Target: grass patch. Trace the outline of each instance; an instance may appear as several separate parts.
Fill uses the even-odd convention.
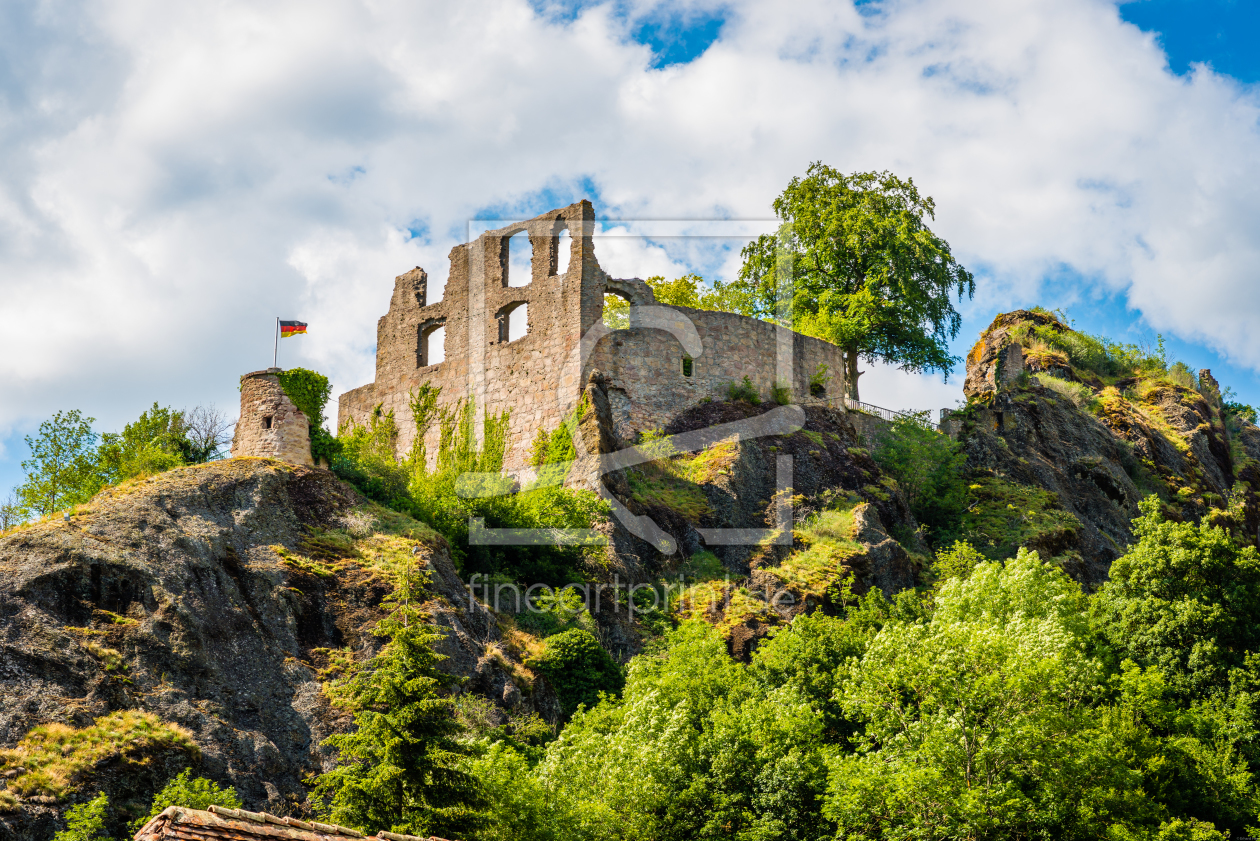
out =
[[[677,461],[682,477],[697,484],[711,483],[720,475],[729,475],[731,468],[738,457],[739,451],[737,435],[708,447],[690,458],[684,456]]]
[[[101,662],[107,672],[126,671],[126,665],[121,653],[115,649],[105,647],[93,640],[89,639],[82,643],[84,649]]]
[[[794,530],[794,537],[806,544],[806,548],[793,553],[778,566],[766,569],[788,587],[807,597],[822,598],[847,574],[846,562],[851,558],[862,553],[863,547],[856,542],[856,527],[853,509],[821,511]]]
[[[985,477],[973,482],[968,489],[968,508],[963,517],[963,538],[992,560],[1014,557],[1019,547],[1047,541],[1059,542],[1070,539],[1081,527],[1081,523],[1073,514],[1060,508],[1057,497],[1054,493],[992,477]]]
[[[750,592],[745,588],[718,581],[711,581],[694,585],[684,590],[678,602],[677,613],[681,622],[690,619],[702,620],[714,625],[723,636],[728,636],[738,626],[750,621],[766,624],[778,624],[779,616],[766,601]]]
[[[323,578],[329,578],[335,576],[335,570],[331,567],[320,562],[292,552],[282,545],[269,546],[280,558],[283,565],[296,572],[308,574]]]
[[[200,752],[189,733],[181,727],[164,722],[153,714],[134,710],[123,710],[99,718],[90,726],[80,729],[57,723],[38,726],[29,731],[13,749],[0,751],[0,768],[26,768],[26,773],[8,781],[9,788],[21,796],[44,794],[59,798],[79,786],[96,766],[110,760],[120,759],[125,766],[142,766],[150,761],[155,752],[177,748],[195,756]]]
[[[1093,410],[1099,403],[1092,389],[1084,384],[1072,382],[1043,373],[1035,375],[1040,384],[1066,398],[1079,408]]]

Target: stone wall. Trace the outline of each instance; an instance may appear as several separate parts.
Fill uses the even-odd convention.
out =
[[[313,466],[310,445],[308,420],[283,391],[277,375],[282,369],[271,368],[241,376],[241,415],[237,423],[231,449],[232,457],[250,456],[272,458],[294,464]]]
[[[763,400],[771,401],[775,384],[787,385],[798,400],[810,394],[810,378],[823,364],[832,378],[825,386],[826,394],[840,396],[844,384],[836,378],[844,371],[841,349],[826,342],[778,328],[766,322],[728,313],[696,310],[684,307],[658,307],[674,315],[657,314],[658,320],[671,320],[670,328],[637,326],[611,332],[598,342],[587,366],[605,373],[617,431],[623,439],[632,439],[635,433],[662,427],[681,410],[705,400],[726,400],[729,385],[748,378]],[[699,339],[699,352],[683,347],[691,329]]]
[[[836,395],[843,391],[840,351],[832,345],[741,316],[657,305],[650,289],[642,280],[610,278],[599,266],[592,243],[594,209],[585,201],[486,234],[450,252],[450,274],[439,301],[431,303],[428,275],[419,267],[397,278],[388,313],[378,321],[376,381],[340,396],[337,424],[366,423],[376,406],[393,413],[399,428],[398,454],[409,452],[416,434],[409,397],[424,382],[442,389],[438,406],[452,411],[463,400],[474,401],[479,436],[483,414],[511,411],[506,469],[519,472],[526,464],[530,446],[539,428],[554,429],[573,408],[593,370],[604,372],[622,437],[660,425],[686,407],[704,399],[724,399],[727,384],[747,376],[765,399],[769,399],[781,358],[795,395],[807,395],[810,375],[824,362],[833,377],[826,390]],[[526,230],[534,257],[529,285],[508,287],[509,237]],[[604,293],[619,294],[631,301],[631,329],[609,332],[602,324]],[[528,307],[526,336],[507,342],[499,321],[521,304]],[[445,361],[431,365],[423,352],[425,334],[439,326],[445,329]],[[559,236],[567,229],[572,236],[567,272],[557,274]],[[431,460],[436,453],[438,430],[431,428],[425,441]],[[691,376],[683,375],[683,355],[691,357]]]

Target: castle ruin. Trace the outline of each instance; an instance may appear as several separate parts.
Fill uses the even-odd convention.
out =
[[[681,411],[702,401],[726,399],[727,386],[746,377],[766,400],[776,385],[790,387],[796,399],[810,396],[810,377],[824,364],[833,378],[825,387],[830,396],[843,394],[841,350],[832,344],[744,316],[657,304],[650,286],[640,279],[613,279],[600,268],[593,247],[595,216],[591,203],[585,200],[485,234],[450,251],[450,273],[439,301],[433,302],[427,273],[420,267],[397,277],[388,312],[378,320],[375,381],[340,395],[337,424],[366,423],[377,406],[394,413],[399,429],[398,454],[409,452],[416,432],[410,409],[410,393],[426,382],[441,389],[439,404],[449,406],[464,398],[473,401],[478,419],[511,410],[505,470],[518,473],[527,466],[530,447],[539,429],[555,429],[576,404],[593,372],[601,372],[617,437],[631,443],[639,433],[662,427]],[[510,237],[526,231],[531,251],[531,274],[526,284],[510,276]],[[605,293],[620,296],[630,303],[629,328],[611,331],[602,322]],[[435,452],[438,430],[430,430],[429,453]],[[566,270],[560,247],[564,241],[569,241]]]

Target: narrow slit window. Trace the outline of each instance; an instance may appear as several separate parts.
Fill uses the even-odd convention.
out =
[[[681,364],[683,377],[692,378],[694,362],[691,357],[684,355]]]
[[[262,416],[262,429],[272,429],[273,416]]]
[[[564,275],[568,270],[573,240],[570,232],[566,229],[561,232],[557,238],[556,249],[556,275]]]

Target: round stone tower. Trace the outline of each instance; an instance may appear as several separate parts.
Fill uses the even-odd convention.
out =
[[[270,368],[241,376],[241,407],[231,449],[232,457],[250,456],[272,458],[299,465],[314,466],[311,454],[308,420],[283,391],[277,375],[282,369]]]

